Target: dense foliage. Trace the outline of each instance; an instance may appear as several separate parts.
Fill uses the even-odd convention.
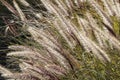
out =
[[[8,80],[11,79],[16,80],[120,80],[120,57],[119,53],[120,49],[120,4],[119,0],[62,0],[0,0],[1,13],[0,14],[0,52],[4,57],[0,62],[2,62],[0,68],[1,76]]]

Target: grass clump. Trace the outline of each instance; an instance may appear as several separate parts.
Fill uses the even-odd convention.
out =
[[[0,70],[2,74],[6,79],[29,80],[66,80],[111,80],[118,79],[119,75],[119,64],[118,60],[119,58],[120,42],[118,37],[119,35],[119,20],[118,22],[119,14],[118,6],[119,2],[115,1],[115,6],[111,0],[109,1],[103,0],[99,3],[98,1],[94,0],[80,0],[82,1],[76,0],[41,0],[39,1],[37,0],[33,2],[26,0],[13,0],[10,5],[8,2],[9,1],[1,0],[1,3],[13,14],[12,18],[16,24],[12,25],[13,26],[7,24],[6,30],[6,34],[8,31],[15,36],[17,36],[16,30],[20,30],[20,31],[26,34],[19,36],[14,39],[19,43],[15,45],[10,45],[8,48],[12,50],[6,55],[8,56],[19,57],[18,61],[20,61],[19,65],[20,71],[18,72],[11,71],[7,69],[0,66]],[[14,28],[14,26],[21,26],[21,31],[19,28]],[[34,6],[35,3],[38,6]],[[110,17],[114,15],[116,17]],[[104,8],[103,10],[103,6],[105,6]]]

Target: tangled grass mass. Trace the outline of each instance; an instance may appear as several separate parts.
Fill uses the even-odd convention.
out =
[[[14,58],[18,58],[19,71],[15,71],[11,69],[6,68],[1,65],[0,68],[1,76],[5,77],[6,80],[120,80],[120,54],[119,56],[120,48],[120,0],[0,0],[0,4],[4,6],[10,13],[10,17],[12,17],[9,21],[3,18],[6,22],[6,27],[4,31],[6,37],[10,35],[15,37],[14,38],[24,35],[26,38],[16,39],[16,44],[10,45],[7,47],[11,50],[7,54],[8,57]]]

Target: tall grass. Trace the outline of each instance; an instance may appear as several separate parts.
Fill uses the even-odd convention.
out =
[[[39,0],[33,0],[33,4],[37,5],[37,8],[33,6],[31,2],[27,0],[13,0],[13,5],[9,4],[6,0],[1,0],[2,4],[4,5],[13,13],[14,17],[16,16],[18,21],[22,27],[23,30],[27,32],[31,35],[31,39],[35,41],[36,45],[40,45],[39,47],[25,45],[26,46],[18,45],[14,45],[8,47],[13,50],[16,50],[9,53],[8,52],[8,56],[14,56],[21,57],[20,59],[20,63],[19,65],[21,70],[19,73],[15,73],[6,69],[2,67],[0,69],[4,76],[8,78],[14,79],[27,80],[59,80],[61,75],[62,76],[66,76],[70,71],[74,71],[81,68],[81,65],[86,65],[80,62],[83,62],[77,59],[75,55],[75,54],[80,56],[78,57],[84,56],[81,54],[85,53],[90,54],[93,58],[93,56],[101,61],[100,64],[104,65],[104,63],[109,64],[107,63],[112,62],[109,52],[106,50],[113,50],[115,49],[119,51],[120,50],[119,33],[119,12],[120,14],[119,7],[120,3],[117,1],[109,0]],[[45,7],[41,9],[41,5]]]

